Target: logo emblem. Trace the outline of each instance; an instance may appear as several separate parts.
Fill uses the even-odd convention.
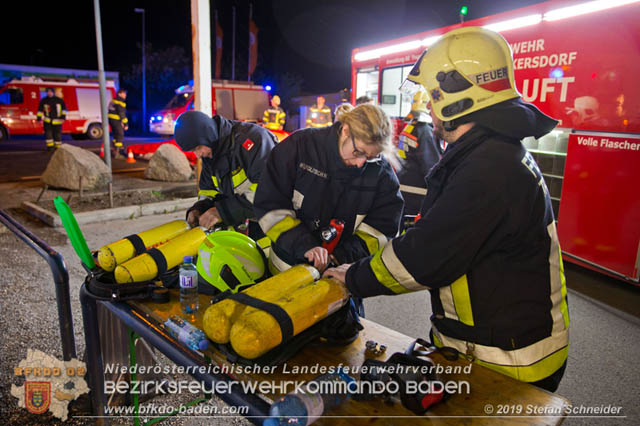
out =
[[[249,151],[253,148],[255,144],[249,139],[247,139],[243,144],[242,146],[248,151]]]
[[[28,411],[35,414],[41,414],[47,411],[51,402],[51,382],[35,382],[25,381],[25,406]]]
[[[439,89],[437,88],[432,90],[431,89],[430,95],[431,93],[431,97],[434,103],[439,101],[442,100],[442,95]]]

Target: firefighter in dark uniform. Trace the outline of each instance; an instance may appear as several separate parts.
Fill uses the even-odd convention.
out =
[[[331,109],[325,105],[325,98],[321,96],[318,96],[315,104],[309,109],[309,113],[308,117],[306,121],[308,127],[328,127],[333,124],[331,114]]]
[[[126,116],[126,102],[127,92],[123,89],[119,89],[117,93],[117,97],[110,102],[108,106],[108,113],[109,123],[113,136],[113,145],[115,149],[116,155],[120,154],[124,155],[123,147],[124,133],[128,128],[128,120]]]
[[[429,96],[423,91],[419,91],[414,97],[411,112],[406,118],[408,122],[399,136],[398,143],[398,156],[402,159],[403,165],[398,171],[401,192],[405,201],[404,215],[417,215],[427,191],[425,179],[429,171],[440,159],[442,152],[440,145],[434,138],[432,130],[428,122],[428,111],[425,107]]]
[[[449,143],[442,158],[427,176],[428,191],[421,212],[422,217],[412,228],[386,245],[373,256],[354,263],[329,270],[324,274],[345,282],[352,295],[364,297],[399,294],[428,289],[432,296],[431,336],[435,345],[451,347],[477,363],[511,377],[551,391],[556,391],[566,366],[569,341],[569,317],[561,253],[549,194],[538,166],[519,140],[528,136],[540,137],[553,129],[557,122],[522,100],[515,87],[513,63],[510,47],[500,34],[478,27],[463,27],[445,34],[424,53],[408,76],[407,81],[425,87],[430,98],[434,133]]]
[[[380,153],[392,151],[390,120],[381,108],[371,105],[363,105],[340,115],[340,121],[327,128],[298,130],[274,148],[263,171],[254,206],[261,228],[271,241],[269,268],[274,274],[296,264],[309,262],[322,271],[329,261],[329,253],[321,244],[320,233],[330,225],[332,219],[342,220],[345,224],[342,236],[332,254],[338,263],[349,263],[374,253],[397,234],[403,206],[396,175],[388,161]]]
[[[44,132],[47,150],[58,148],[61,144],[62,132],[62,124],[66,118],[67,110],[66,106],[62,98],[56,96],[53,88],[46,88],[47,96],[41,99],[37,113],[37,121],[43,121]]]
[[[271,132],[256,124],[228,120],[218,114],[212,118],[200,111],[187,111],[178,117],[175,127],[175,140],[183,151],[193,151],[197,157],[202,159],[203,166],[199,181],[199,199],[187,212],[187,221],[192,226],[199,225],[209,229],[219,222],[231,226],[243,225],[247,219],[255,218],[253,207],[254,196],[268,155],[278,141]],[[249,222],[249,236],[256,239],[263,235],[256,223]]]
[[[280,106],[281,101],[278,95],[274,95],[271,101],[271,108],[264,111],[264,115],[263,119],[264,125],[267,129],[274,130],[283,130],[286,118],[286,115],[284,111]]]

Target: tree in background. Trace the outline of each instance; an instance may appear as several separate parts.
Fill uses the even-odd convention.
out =
[[[192,60],[183,47],[173,46],[163,49],[154,48],[151,43],[146,43],[146,81],[147,111],[149,115],[165,106],[175,94],[175,89],[189,82],[192,78]],[[142,105],[142,64],[138,63],[122,71],[121,86],[128,90],[127,107],[131,130],[137,133],[145,133],[149,130],[147,123],[142,123],[141,117]]]

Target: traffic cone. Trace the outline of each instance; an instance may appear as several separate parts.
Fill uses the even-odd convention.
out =
[[[99,156],[102,158],[104,158],[104,145],[102,145],[101,148]]]
[[[135,163],[136,161],[134,157],[134,155],[132,151],[130,149],[128,152],[128,156],[126,162],[129,163]]]

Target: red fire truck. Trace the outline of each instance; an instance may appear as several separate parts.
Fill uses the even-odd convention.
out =
[[[94,81],[78,80],[71,78],[59,78],[51,79],[28,76],[24,76],[18,79],[11,80],[0,86],[0,141],[7,139],[12,135],[43,134],[43,123],[36,120],[36,115],[41,98],[46,96],[46,89],[50,87],[63,99],[67,107],[68,113],[62,129],[63,133],[71,134],[75,138],[83,138],[98,139],[102,137],[101,110],[98,83]],[[113,81],[107,81],[108,103],[115,95],[115,85]]]
[[[215,80],[212,83],[212,101],[213,109],[212,114],[218,114],[233,120],[257,122],[262,120],[264,111],[269,108],[269,94],[263,87],[250,82]],[[175,121],[179,115],[188,110],[193,109],[194,105],[193,87],[189,84],[176,89],[175,95],[163,109],[153,114],[150,118],[149,127],[151,132],[164,135],[173,135]]]
[[[398,90],[400,85],[421,53],[444,33],[462,26],[482,26],[500,32],[509,43],[513,52],[516,84],[524,100],[536,104],[543,112],[561,121],[558,128],[538,140],[527,138],[523,142],[538,162],[550,191],[558,224],[559,236],[565,259],[637,285],[639,281],[640,247],[640,196],[636,185],[640,180],[640,86],[637,82],[640,71],[640,0],[590,1],[569,0],[548,2],[355,49],[352,53],[352,102],[363,94],[373,98],[390,116],[399,119],[407,115],[412,102]]]

